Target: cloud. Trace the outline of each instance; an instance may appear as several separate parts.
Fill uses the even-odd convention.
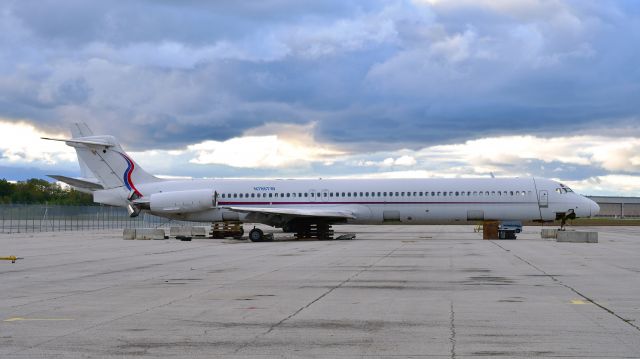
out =
[[[636,117],[639,96],[636,49],[627,45],[639,41],[635,6],[617,2],[530,1],[455,1],[329,2],[321,4],[270,0],[259,6],[234,6],[229,3],[167,2],[136,1],[89,4],[75,1],[55,2],[9,2],[0,7],[0,72],[0,117],[25,119],[41,127],[62,129],[69,121],[87,120],[99,130],[116,130],[125,143],[136,148],[172,148],[206,140],[224,141],[269,122],[300,124],[315,120],[318,138],[344,146],[365,148],[384,142],[388,148],[409,148],[519,131],[548,135],[548,131],[592,131],[602,120],[619,124]]]
[[[373,161],[369,160],[365,161],[364,160],[358,161],[356,165],[359,166],[370,167],[374,166],[381,167],[406,166],[414,166],[417,162],[414,157],[406,155],[401,156],[396,158],[388,157],[381,161]]]
[[[610,195],[623,194],[629,196],[640,196],[640,176],[626,175],[606,175],[602,176],[592,177],[578,181],[564,181],[565,183],[578,192],[593,195]]]
[[[605,170],[632,173],[640,173],[640,139],[633,137],[616,138],[600,136],[544,137],[528,136],[506,136],[473,140],[460,144],[436,146],[420,151],[424,153],[436,153],[440,158],[447,157],[462,159],[469,164],[477,166],[497,166],[517,163],[529,160],[540,160],[548,163],[555,162],[567,164],[599,166]]]
[[[39,164],[49,165],[61,162],[66,162],[75,161],[75,151],[61,142],[46,141],[39,138],[42,137],[64,138],[64,135],[57,133],[48,133],[36,130],[35,126],[25,123],[21,123],[9,122],[0,118],[0,163],[5,164],[12,164],[16,163],[25,164]]]
[[[311,162],[323,161],[343,154],[343,152],[317,142],[313,137],[313,124],[302,126],[289,125],[285,126],[268,124],[260,128],[250,131],[250,133],[259,133],[263,135],[246,135],[221,142],[215,141],[208,141],[188,146],[187,151],[193,152],[195,156],[190,162],[197,164],[223,164],[235,167],[264,167],[269,168],[280,167],[303,166]],[[279,131],[275,134],[267,134],[274,131]]]
[[[640,72],[636,71],[640,50],[628,44],[640,43],[640,5],[626,1],[498,0],[299,1],[270,0],[253,3],[139,0],[92,3],[77,0],[47,1],[11,1],[0,4],[0,117],[13,123],[26,122],[41,132],[63,132],[70,122],[87,121],[97,133],[116,134],[127,148],[140,153],[163,173],[171,174],[174,170],[146,150],[181,151],[182,168],[196,175],[212,165],[218,174],[261,175],[278,170],[312,174],[343,171],[348,174],[366,169],[378,173],[391,169],[484,174],[488,172],[553,175],[554,171],[575,180],[596,176],[638,173],[637,141],[603,143],[608,138],[639,138]],[[307,143],[275,133],[254,132],[269,126],[305,126],[311,122],[314,127],[301,133]],[[543,140],[553,138],[566,139],[583,149]],[[36,158],[27,151],[14,150],[12,158]],[[518,141],[550,150],[529,150],[517,145]],[[465,152],[471,147],[491,153],[486,156]],[[520,150],[516,153],[500,144],[506,141]],[[227,156],[238,160],[229,164]]]

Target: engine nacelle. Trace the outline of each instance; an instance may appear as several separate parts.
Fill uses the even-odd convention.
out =
[[[155,193],[150,196],[150,208],[152,212],[176,213],[195,212],[203,211],[214,207],[214,190],[204,189],[200,190],[174,191],[170,192]]]

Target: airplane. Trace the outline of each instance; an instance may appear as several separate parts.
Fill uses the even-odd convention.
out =
[[[123,150],[115,137],[108,135],[94,135],[85,123],[73,124],[71,139],[42,139],[62,141],[76,150],[82,177],[77,178],[55,175],[50,176],[79,190],[92,194],[96,203],[127,208],[130,216],[135,217],[144,211],[153,215],[171,219],[202,222],[220,222],[261,223],[303,236],[310,234],[320,239],[330,239],[333,233],[330,226],[337,224],[432,224],[447,221],[473,222],[494,220],[501,221],[529,221],[546,222],[560,219],[564,223],[567,219],[595,216],[599,211],[599,206],[593,201],[572,191],[568,186],[553,180],[533,177],[521,178],[475,178],[375,179],[207,179],[171,180],[159,178],[148,173]],[[248,233],[249,240],[257,242],[270,240],[260,228],[254,228]]]

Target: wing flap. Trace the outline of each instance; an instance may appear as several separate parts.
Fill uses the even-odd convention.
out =
[[[306,208],[293,208],[271,207],[233,207],[224,206],[223,208],[242,213],[250,213],[270,215],[284,215],[300,217],[313,217],[328,218],[351,219],[355,219],[356,217],[351,211],[343,210],[318,209]]]

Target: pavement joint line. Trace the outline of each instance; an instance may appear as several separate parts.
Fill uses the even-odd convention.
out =
[[[117,287],[119,285],[111,285],[109,286],[73,293],[66,294],[55,297],[42,299],[22,304],[12,306],[11,308],[18,308],[35,304],[40,302],[52,300],[56,300],[76,295],[80,295],[92,293]],[[153,266],[169,264],[170,263],[178,263],[182,260],[176,260],[171,262],[163,262],[160,264],[156,264],[140,267],[128,268],[124,270],[114,271],[95,274],[90,276],[98,275],[113,274],[119,272],[127,272],[132,270],[145,269]],[[155,276],[145,279],[148,280],[153,280],[167,277],[173,274],[167,274],[165,275]],[[255,254],[243,259],[258,257],[264,255],[265,253]],[[213,264],[213,266],[230,263],[234,261],[230,261],[226,262]],[[192,258],[194,259],[208,258],[209,255],[196,257]],[[37,269],[47,268],[52,266],[47,266],[45,267],[37,267]],[[85,278],[88,276],[80,276],[73,279],[81,278]],[[72,264],[84,263],[86,262],[76,262]],[[132,255],[131,257],[138,256],[136,255]]]
[[[456,359],[456,336],[455,317],[455,313],[454,309],[453,300],[451,300],[450,303],[450,336],[449,340],[451,344],[450,357],[452,359]]]
[[[551,279],[562,286],[570,290],[590,303],[605,311],[615,317],[632,327],[636,330],[640,332],[640,327],[636,325],[630,320],[624,318],[611,309],[599,303],[576,289],[556,278],[556,276],[549,274],[540,268],[514,253],[492,240],[491,243],[492,243],[507,252],[511,253],[515,257],[522,261]]]
[[[269,334],[272,331],[278,326],[282,324],[295,316],[305,309],[309,308],[309,307],[323,298],[335,290],[341,287],[364,272],[371,268],[381,261],[385,259],[401,248],[405,244],[401,244],[401,245],[391,251],[373,263],[367,266],[346,279],[337,285],[329,289],[318,297],[304,306],[300,308],[296,311],[270,327],[263,335]]]
[[[4,322],[9,322],[28,321],[71,321],[75,319],[71,318],[31,318],[17,317],[14,317],[6,319],[5,318]]]
[[[14,355],[25,351],[30,350],[49,343],[59,339],[85,331],[93,329],[102,325],[111,323],[124,318],[137,315],[143,314],[150,311],[170,305],[179,301],[187,300],[191,298],[195,295],[208,293],[209,292],[223,287],[229,283],[224,283],[197,293],[192,293],[184,297],[176,298],[168,302],[162,303],[155,306],[137,312],[126,314],[85,327],[54,337],[44,341],[18,350],[9,354]],[[114,287],[115,286],[110,286],[90,291],[62,296],[63,297],[102,290]],[[261,273],[259,274],[250,276],[250,277],[238,280],[233,282],[239,282],[252,279],[265,274]],[[270,253],[270,250],[265,253],[262,253],[250,256],[247,258],[253,258],[262,256]],[[153,277],[152,279],[165,277],[175,275],[175,273],[171,273],[165,275]],[[217,263],[212,266],[221,265]],[[231,262],[238,260],[228,261]]]
[[[366,271],[390,256],[402,247],[405,246],[405,243],[401,243],[400,245],[389,252],[372,263],[336,285],[330,288],[319,296],[294,312],[273,325],[265,332],[261,334],[256,335],[254,339],[267,335],[273,331],[276,328],[281,325],[285,322],[294,317],[301,312],[328,295],[335,290],[341,287],[362,273]],[[240,351],[248,346],[250,342],[246,342],[245,344],[239,347],[233,351],[233,354],[236,354]]]

